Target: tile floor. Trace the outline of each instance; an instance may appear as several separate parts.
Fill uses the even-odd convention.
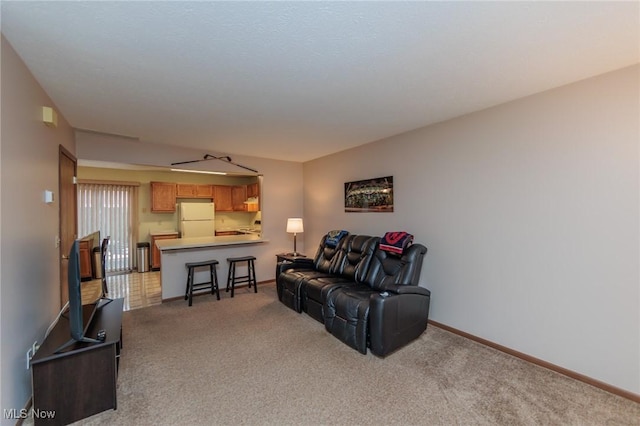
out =
[[[152,271],[150,272],[140,273],[134,272],[126,274],[110,275],[107,276],[108,297],[113,298],[124,298],[124,311],[131,310],[154,305],[161,304],[161,292],[160,271]],[[101,279],[83,282],[82,291],[82,297],[83,301],[92,301],[99,297],[101,289]]]

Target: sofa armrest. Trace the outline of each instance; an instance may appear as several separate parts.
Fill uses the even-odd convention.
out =
[[[283,299],[283,284],[281,281],[281,275],[287,271],[291,269],[304,270],[314,270],[314,265],[313,260],[308,258],[300,258],[293,261],[281,261],[277,263],[275,273],[277,294],[280,301],[284,300]]]
[[[416,294],[425,296],[430,297],[430,291],[426,288],[415,285],[406,285],[392,284],[388,284],[383,287],[383,290],[391,294]]]
[[[369,323],[369,329],[370,351],[377,356],[384,357],[417,338],[426,330],[429,312],[430,298],[430,291],[419,286],[399,285],[397,289],[390,285],[386,292],[372,294],[370,298]]]
[[[294,266],[292,267],[299,268],[305,268],[312,269],[314,266],[314,260],[310,258],[297,258],[293,261],[286,261],[290,264]]]
[[[314,264],[313,259],[305,258],[301,258],[294,261],[284,261],[279,263],[279,273],[283,272],[290,269],[314,269]]]

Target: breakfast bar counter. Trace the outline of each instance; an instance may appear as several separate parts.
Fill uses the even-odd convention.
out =
[[[266,241],[258,235],[245,234],[245,235],[214,236],[208,237],[180,238],[163,240],[157,241],[156,245],[161,252],[175,250],[180,250],[198,248],[205,248],[225,246],[236,245],[241,245],[261,243]]]
[[[268,241],[258,235],[246,235],[166,239],[156,241],[156,245],[161,253],[161,277],[162,297],[163,301],[184,297],[186,284],[186,263],[215,259],[219,262],[217,273],[220,291],[225,291],[228,268],[226,258],[251,255],[258,257],[256,265],[258,276],[260,282],[260,264],[261,254],[260,246]],[[204,270],[195,272],[195,282],[208,281],[208,271]]]

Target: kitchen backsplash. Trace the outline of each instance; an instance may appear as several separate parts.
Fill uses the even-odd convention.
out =
[[[258,220],[258,212],[243,212],[225,213],[217,212],[215,216],[215,229],[220,230],[242,228],[251,228],[255,227],[260,228],[259,224],[255,225],[255,221]]]
[[[261,212],[231,212],[227,213],[221,212],[216,212],[215,217],[215,230],[228,230],[240,228],[254,228],[261,229],[260,221],[261,217]],[[141,221],[139,228],[139,241],[145,241],[150,242],[150,238],[149,234],[153,232],[172,231],[176,231],[179,229],[178,222],[178,215],[177,214],[154,214],[151,216],[161,220],[149,221]]]

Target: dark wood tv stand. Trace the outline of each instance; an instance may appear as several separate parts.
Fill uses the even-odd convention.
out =
[[[31,361],[33,397],[34,424],[46,424],[65,425],[109,409],[117,409],[116,387],[119,359],[122,346],[122,329],[123,299],[114,299],[97,309],[87,329],[86,337],[96,338],[98,331],[102,329],[106,331],[106,339],[99,343],[75,343],[59,353],[55,351],[70,339],[69,320],[64,314],[47,337]],[[86,304],[83,308],[84,318],[88,317],[95,306]],[[46,418],[50,413],[55,414],[50,418]],[[105,304],[104,299],[99,304]]]

